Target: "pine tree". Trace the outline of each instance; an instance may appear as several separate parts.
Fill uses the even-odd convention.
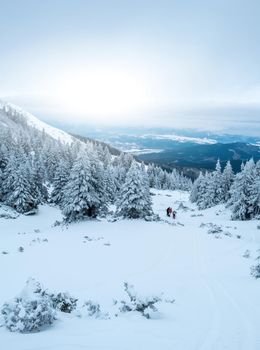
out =
[[[5,168],[8,162],[8,152],[7,148],[5,144],[1,144],[0,147],[0,169],[3,171]],[[0,136],[0,139],[2,142],[1,138]]]
[[[155,168],[154,164],[149,164],[147,168],[147,174],[149,178],[149,185],[151,188],[155,188],[156,181],[155,180]]]
[[[101,146],[102,150],[102,151],[100,155],[100,160],[102,161],[104,168],[105,169],[106,169],[111,165],[112,159],[111,153],[110,153],[108,148],[106,145],[104,148],[102,147]]]
[[[2,201],[3,193],[3,176],[1,168],[0,169],[0,203]]]
[[[210,207],[213,205],[212,202],[212,196],[211,198],[209,194],[212,190],[212,174],[206,172],[206,173],[201,179],[198,191],[198,197],[197,204],[199,209],[202,210]]]
[[[12,206],[17,212],[21,213],[25,213],[37,208],[37,202],[36,198],[32,194],[32,185],[28,176],[30,173],[30,169],[28,166],[28,162],[21,162],[14,172],[13,175],[13,181],[11,191],[7,195],[5,200],[6,204]]]
[[[149,183],[148,176],[143,174],[136,163],[137,162],[133,162],[126,176],[126,180],[121,189],[117,203],[117,213],[122,216],[126,218],[143,218],[152,214],[151,200],[149,190]]]
[[[103,214],[107,211],[107,207],[108,197],[106,193],[105,177],[106,173],[103,163],[100,161],[97,150],[93,146],[89,147],[85,150],[87,153],[88,157],[90,161],[91,171],[91,182],[92,184],[98,199],[99,203],[98,205]]]
[[[199,178],[194,182],[192,189],[190,198],[192,202],[196,202],[199,209],[204,209],[209,208],[218,204],[223,203],[224,199],[223,178],[221,171],[220,161],[218,159],[215,171],[211,173],[207,173],[204,175],[200,174]]]
[[[70,171],[70,167],[67,161],[63,159],[61,159],[55,173],[53,181],[53,190],[51,194],[51,201],[56,204],[60,206],[60,208],[63,208],[64,192],[67,183],[68,183]]]
[[[117,186],[115,180],[114,169],[110,164],[104,172],[104,184],[106,200],[109,203],[113,203],[115,200],[117,193]]]
[[[222,174],[221,169],[220,160],[218,159],[216,164],[216,168],[214,172],[212,174],[211,181],[209,187],[209,197],[211,197],[212,204],[208,207],[213,206],[222,203],[223,203],[224,199],[223,182]]]
[[[161,189],[163,189],[165,179],[165,175],[164,171],[160,168],[158,168],[158,170],[156,178],[157,182],[156,184],[156,188]]]
[[[190,196],[190,200],[192,203],[196,203],[198,201],[200,194],[201,186],[203,179],[203,175],[201,171],[198,177],[194,182],[191,191]]]
[[[42,164],[41,164],[40,160],[36,160],[36,157],[34,156],[30,163],[30,174],[28,174],[29,177],[31,182],[32,188],[32,194],[35,199],[36,197],[37,204],[42,204],[48,201],[48,191],[46,185],[45,187],[44,178],[44,172],[42,168]]]
[[[234,175],[232,167],[230,161],[228,161],[223,171],[222,178],[223,197],[225,202],[227,202],[230,198],[230,189],[232,184],[234,180]]]
[[[252,158],[245,165],[242,171],[236,175],[234,183],[231,187],[230,194],[230,199],[228,204],[231,208],[232,212],[232,216],[231,216],[233,220],[247,220],[252,218],[254,214],[254,210],[250,196],[251,194],[250,192],[255,180],[255,164]]]
[[[95,190],[95,185],[92,180],[92,173],[90,161],[87,156],[85,150],[81,150],[72,168],[69,180],[65,188],[64,194],[63,209],[63,213],[67,221],[71,222],[84,219],[88,217],[95,217],[97,214],[101,204],[98,195]]]
[[[251,185],[249,189],[250,204],[252,209],[252,216],[255,218],[260,219],[260,162],[259,160],[256,164],[255,168],[254,181]]]
[[[2,198],[5,203],[8,196],[14,189],[13,185],[15,180],[15,176],[17,169],[18,162],[16,157],[14,153],[12,152],[11,152],[7,163],[2,174]]]

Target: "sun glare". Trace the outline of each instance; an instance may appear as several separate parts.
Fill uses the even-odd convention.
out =
[[[123,71],[96,70],[91,72],[79,71],[65,74],[57,79],[53,85],[52,97],[57,100],[67,111],[82,114],[96,115],[100,119],[105,118],[110,115],[118,115],[124,113],[130,113],[136,110],[140,110],[144,105],[148,103],[148,90],[144,81],[136,75]]]

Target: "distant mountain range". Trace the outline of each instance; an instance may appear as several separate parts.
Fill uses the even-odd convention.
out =
[[[199,170],[214,170],[217,159],[219,158],[222,165],[224,166],[229,159],[235,172],[239,171],[241,167],[241,163],[253,157],[256,161],[260,159],[260,147],[250,144],[239,142],[234,142],[225,144],[221,143],[203,145],[187,143],[185,144],[175,144],[174,149],[165,151],[158,153],[140,154],[138,158],[146,162],[153,162],[167,169],[178,168],[191,177],[196,176]]]
[[[52,137],[60,140],[66,143],[70,143],[76,139],[84,143],[90,140],[97,140],[95,142],[109,145],[110,152],[116,156],[122,151],[134,154],[136,158],[147,163],[154,163],[168,170],[175,168],[182,170],[184,174],[194,178],[197,176],[200,170],[210,170],[214,169],[217,159],[219,158],[223,166],[229,159],[235,172],[240,171],[241,163],[253,157],[256,161],[260,159],[260,137],[240,135],[221,134],[183,129],[182,130],[161,128],[116,128],[111,129],[107,128],[103,129],[83,128],[73,130],[73,134],[60,130],[61,124],[57,128],[43,122],[38,119],[31,114],[14,105],[0,101],[0,128],[9,128],[14,132],[18,132],[24,124],[39,130],[43,130]],[[68,128],[64,127],[67,132]]]
[[[139,128],[131,128],[129,129],[106,129],[89,131],[89,136],[107,143],[120,150],[134,154],[139,159],[148,163],[152,162],[170,170],[177,168],[181,170],[187,175],[193,178],[196,177],[200,170],[213,170],[217,160],[219,158],[223,166],[229,159],[235,172],[240,171],[241,163],[253,157],[256,161],[260,159],[260,137],[242,135],[220,134],[209,132],[189,130],[166,129],[160,128],[153,129]]]

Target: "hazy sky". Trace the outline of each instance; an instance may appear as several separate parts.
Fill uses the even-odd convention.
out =
[[[0,26],[0,98],[19,104],[42,118],[53,120],[95,123],[162,125],[216,128],[246,129],[260,132],[260,0],[254,0],[146,0],[0,0],[1,17]]]

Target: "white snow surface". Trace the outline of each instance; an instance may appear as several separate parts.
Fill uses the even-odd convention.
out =
[[[120,299],[124,297],[123,282],[127,281],[135,286],[136,291],[143,295],[159,294],[164,291],[164,297],[176,300],[174,304],[161,304],[159,317],[149,320],[134,313],[128,313],[106,320],[95,319],[60,313],[57,321],[50,327],[38,333],[28,334],[11,333],[4,327],[0,328],[1,348],[11,350],[75,350],[79,349],[104,350],[199,350],[260,350],[260,308],[259,303],[260,281],[250,277],[250,266],[255,264],[256,252],[260,245],[260,232],[257,221],[243,222],[230,221],[230,212],[220,205],[200,212],[188,200],[188,194],[184,192],[161,191],[153,190],[153,209],[164,220],[160,222],[147,222],[139,220],[124,220],[110,223],[104,219],[72,224],[67,227],[53,226],[54,221],[61,220],[61,213],[56,207],[40,206],[39,214],[29,217],[21,215],[15,219],[0,218],[0,274],[1,278],[0,305],[20,293],[29,277],[37,278],[48,290],[67,291],[82,301],[90,299],[99,302],[105,311],[112,312],[112,299]],[[208,234],[206,226],[200,227],[201,223],[213,223],[222,227],[225,232],[229,232],[233,236]],[[169,205],[178,211],[176,221],[165,216],[165,210]],[[249,250],[252,255],[248,258],[243,257],[245,250]],[[17,251],[20,246],[24,248],[23,252]],[[182,201],[182,209],[177,209]],[[9,254],[1,254],[2,250]],[[88,236],[92,241],[83,237]]]
[[[134,154],[132,155],[137,155],[153,153],[158,153],[163,152],[163,149],[149,149],[147,148],[143,149],[133,148],[131,149],[125,149],[124,152]]]
[[[260,141],[259,141],[255,143],[250,144],[254,146],[260,147]]]
[[[72,136],[65,132],[57,128],[51,126],[43,122],[30,113],[15,105],[11,103],[4,102],[0,100],[0,110],[4,107],[8,109],[9,108],[19,113],[26,121],[27,125],[35,128],[41,131],[43,131],[43,130],[49,135],[55,139],[61,141],[61,142],[70,144],[72,143],[74,138]]]
[[[148,135],[143,135],[140,137],[145,138],[153,138],[158,140],[163,139],[171,140],[174,141],[182,143],[190,142],[200,144],[216,144],[217,142],[216,140],[207,138],[206,137],[202,138],[192,137],[178,135],[172,134],[168,134],[156,135],[146,134]]]

